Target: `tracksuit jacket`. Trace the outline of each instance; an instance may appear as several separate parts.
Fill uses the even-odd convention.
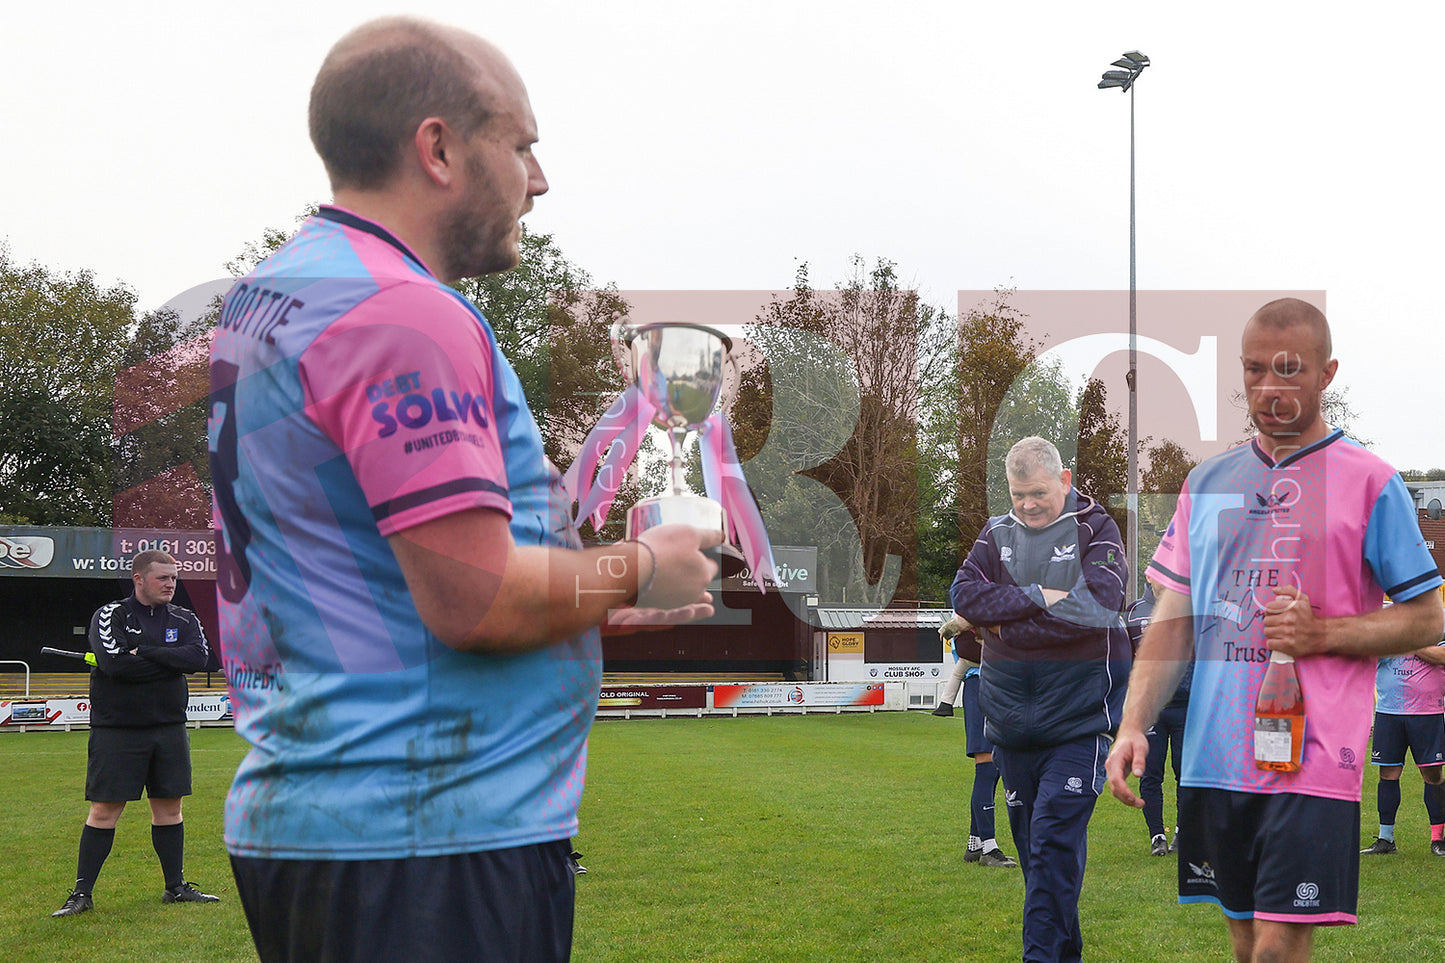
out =
[[[207,641],[200,623],[194,612],[172,603],[155,606],[143,605],[133,596],[102,606],[92,617],[87,639],[98,660],[90,675],[91,724],[95,726],[142,727],[186,722],[188,691],[185,673],[219,670],[219,656]]]
[[[1116,524],[1094,500],[1070,488],[1061,517],[1042,529],[1030,529],[1012,514],[992,518],[980,534],[949,592],[954,610],[980,629],[982,645],[980,704],[986,718],[985,734],[996,746],[1020,750],[1044,748],[1092,734],[1113,733],[1118,727],[1131,661],[1131,647],[1123,620],[1128,572],[1126,555]],[[1068,590],[1069,597],[1047,608],[1041,589]]]
[[[1146,588],[1145,594],[1130,605],[1126,614],[1126,627],[1133,650],[1137,652],[1144,632],[1151,618],[1156,602],[1152,584],[1148,584]],[[1178,708],[1187,707],[1191,688],[1194,665],[1194,658],[1192,653],[1190,660],[1173,695],[1165,708],[1174,707]]]

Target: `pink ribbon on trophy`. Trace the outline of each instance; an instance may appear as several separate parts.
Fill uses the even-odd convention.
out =
[[[702,470],[706,495],[721,503],[724,509],[729,530],[725,535],[728,540],[739,544],[752,576],[752,580],[761,592],[765,592],[764,576],[777,580],[771,545],[757,505],[744,476],[727,419],[720,408],[710,416],[702,431],[700,442]]]
[[[564,484],[578,510],[575,517],[578,524],[591,517],[594,530],[601,528],[657,409],[643,394],[636,384],[630,384],[587,435],[578,454],[564,475]]]

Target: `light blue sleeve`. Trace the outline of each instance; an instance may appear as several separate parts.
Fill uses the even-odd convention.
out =
[[[1421,534],[1413,501],[1398,474],[1393,474],[1383,487],[1372,509],[1366,531],[1364,547],[1365,560],[1377,582],[1393,601],[1405,601],[1442,585],[1442,579],[1435,563],[1425,545]]]

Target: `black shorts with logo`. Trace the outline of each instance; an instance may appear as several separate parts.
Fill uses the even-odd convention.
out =
[[[1182,786],[1179,792],[1179,903],[1213,902],[1230,918],[1325,925],[1355,924],[1358,893],[1360,803],[1290,793],[1260,794]]]
[[[86,787],[85,799],[98,802],[123,802],[140,800],[143,789],[150,799],[172,799],[190,795],[192,791],[189,734],[183,722],[165,725],[133,728],[99,726],[89,729]]]
[[[1371,762],[1378,766],[1404,766],[1407,748],[1419,768],[1445,765],[1445,717],[1438,713],[1411,715],[1390,714],[1377,712],[1374,719]]]
[[[370,860],[288,860],[231,856],[232,869],[261,963],[439,963],[480,960],[514,963],[566,963],[570,957],[576,886],[568,839],[516,848],[444,856]]]

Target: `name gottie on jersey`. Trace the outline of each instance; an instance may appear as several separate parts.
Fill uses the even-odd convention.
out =
[[[276,329],[289,324],[291,311],[305,308],[305,303],[279,290],[272,290],[260,285],[240,282],[227,298],[219,322],[220,329],[256,338],[270,345],[275,345],[274,334]]]

